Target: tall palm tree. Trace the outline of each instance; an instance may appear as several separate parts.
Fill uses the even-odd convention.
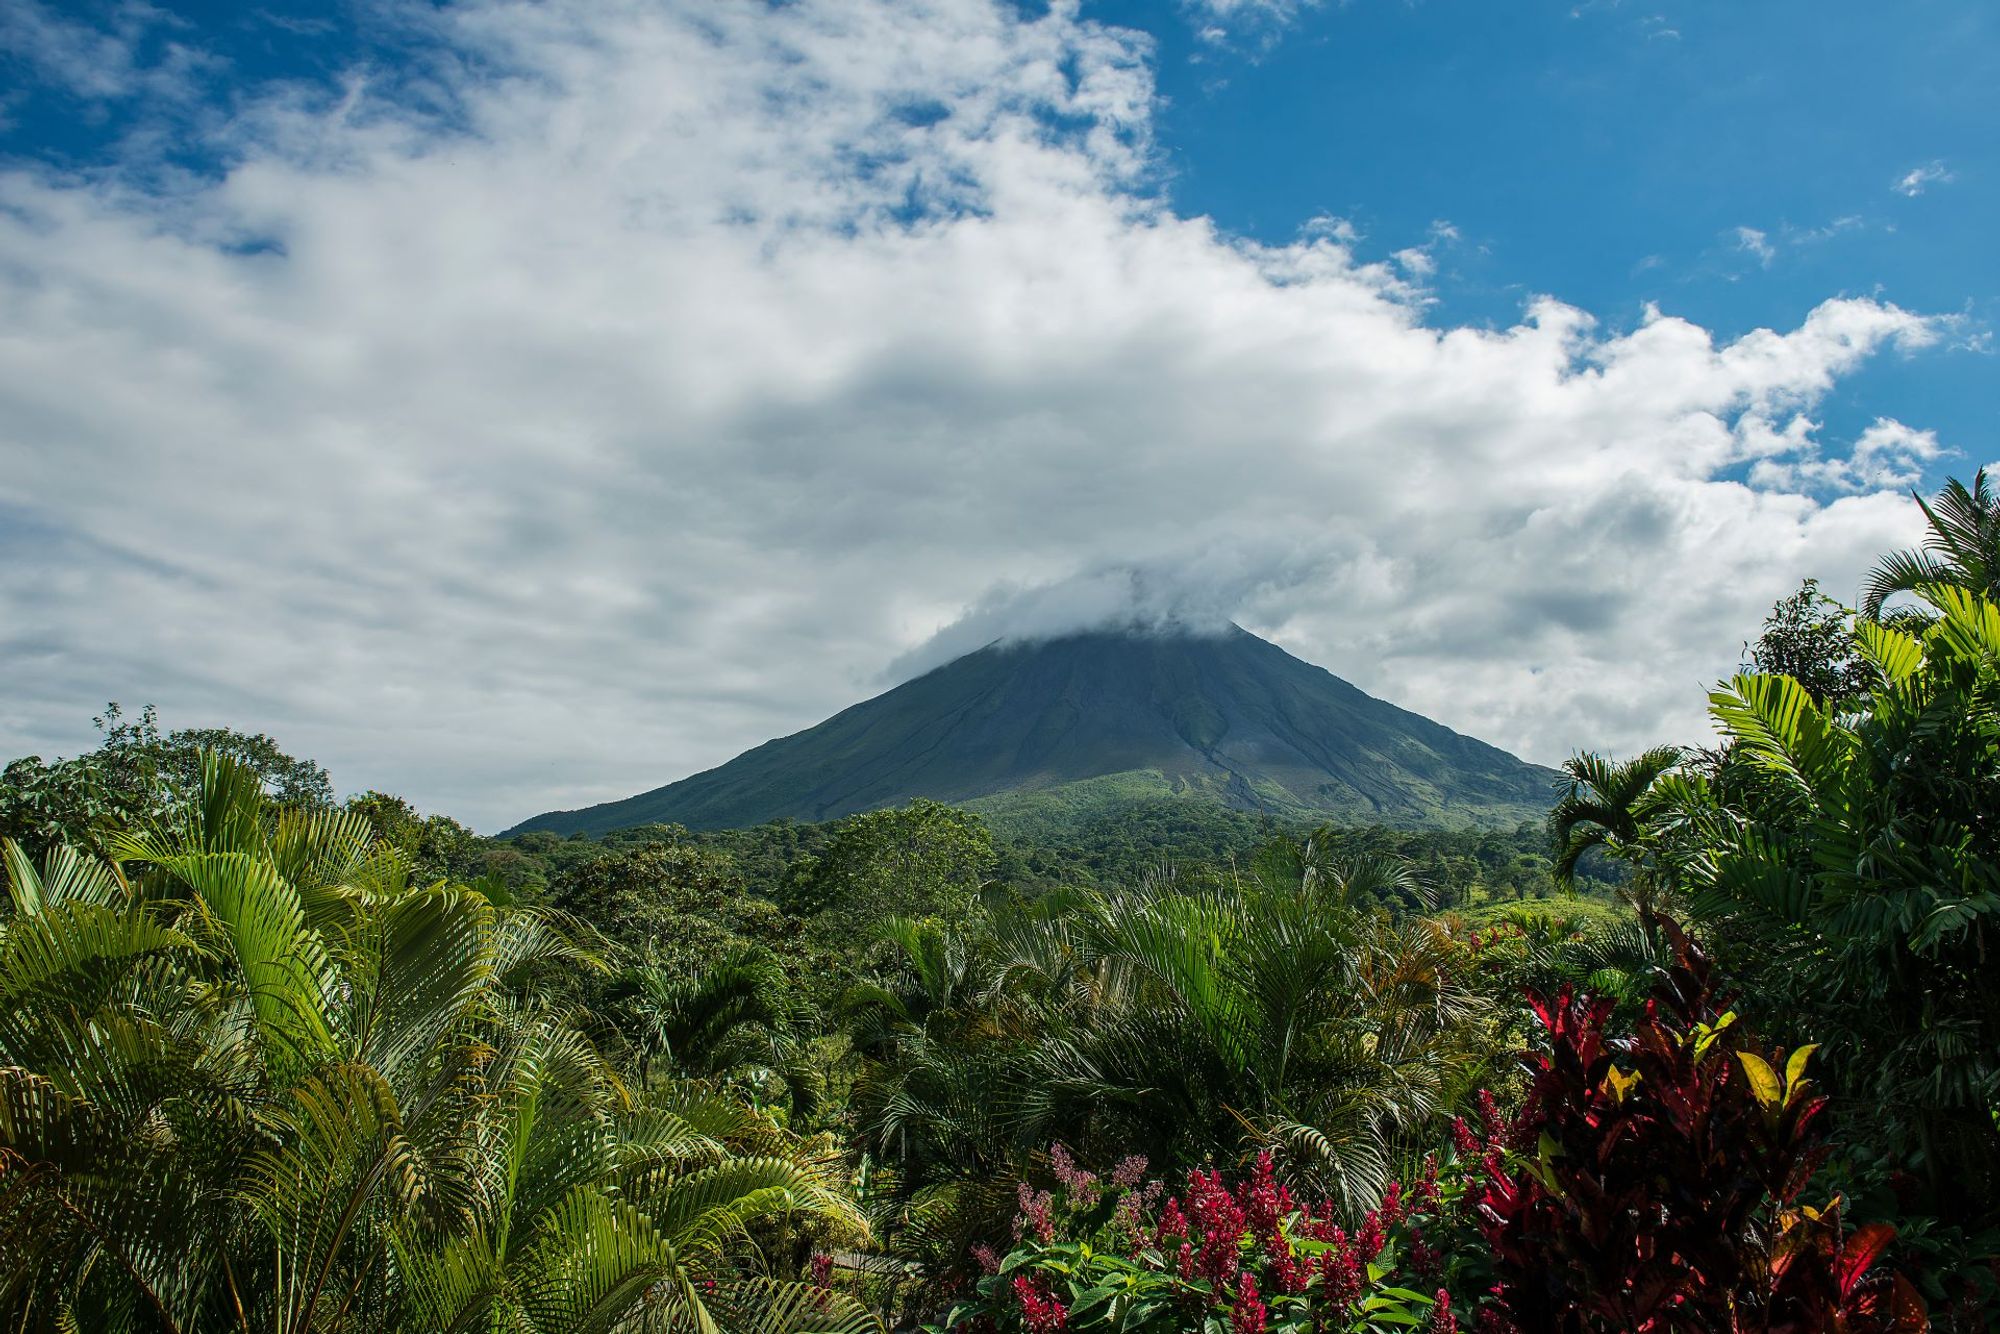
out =
[[[172,827],[126,833],[107,862],[58,847],[37,866],[11,842],[3,847],[10,908],[0,926],[0,1318],[13,1327],[137,1331],[353,1331],[817,1330],[873,1327],[853,1304],[803,1284],[777,1284],[743,1265],[750,1230],[794,1215],[851,1230],[859,1218],[833,1188],[830,1168],[754,1112],[680,1087],[652,1097],[630,1091],[570,1022],[540,1001],[530,979],[553,962],[588,963],[567,923],[547,913],[501,909],[464,886],[412,886],[401,855],[377,846],[359,817],[326,811],[271,812],[251,771],[208,755],[197,795]]]
[[[1984,469],[1977,470],[1970,489],[1957,479],[1951,479],[1932,502],[1913,492],[1930,530],[1920,549],[1893,552],[1880,561],[1864,582],[1861,615],[1868,620],[1880,620],[1884,602],[1898,593],[1914,593],[1928,585],[1956,586],[1992,599],[2000,597],[2000,492],[1990,486]]]
[[[1677,747],[1661,745],[1622,763],[1594,753],[1580,753],[1563,764],[1565,779],[1559,786],[1559,797],[1547,820],[1549,840],[1554,859],[1552,873],[1560,883],[1571,884],[1581,859],[1595,849],[1627,863],[1633,867],[1631,881],[1619,892],[1646,918],[1655,908],[1665,877],[1656,855],[1647,819],[1661,800],[1660,782],[1683,761],[1683,752]]]

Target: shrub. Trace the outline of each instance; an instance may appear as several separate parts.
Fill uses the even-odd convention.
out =
[[[1819,1209],[1798,1202],[1826,1152],[1817,1120],[1825,1102],[1804,1074],[1813,1050],[1760,1052],[1716,998],[1710,962],[1671,922],[1655,918],[1677,956],[1629,1039],[1606,1033],[1612,1002],[1561,990],[1555,998],[1531,997],[1550,1049],[1527,1057],[1531,1088],[1509,1136],[1511,1153],[1491,1159],[1475,1205],[1498,1279],[1485,1328],[1503,1331],[1902,1331],[1928,1328],[1922,1302],[1905,1279],[1872,1272],[1873,1262],[1895,1233],[1883,1224],[1845,1231],[1838,1199]]]
[[[1395,1329],[1456,1330],[1457,1322],[1445,1285],[1445,1257],[1425,1239],[1454,1210],[1464,1183],[1442,1175],[1433,1156],[1423,1177],[1407,1192],[1397,1183],[1351,1233],[1337,1225],[1331,1202],[1298,1200],[1278,1181],[1270,1154],[1261,1154],[1249,1179],[1232,1186],[1219,1171],[1192,1170],[1181,1194],[1169,1196],[1162,1181],[1144,1181],[1145,1159],[1128,1158],[1104,1180],[1079,1168],[1059,1145],[1050,1153],[1055,1189],[1019,1185],[1016,1246],[1003,1258],[983,1249],[974,1253],[986,1273],[931,1334],[1015,1333],[1054,1334],[1058,1331],[1214,1331],[1218,1334],[1348,1334]]]

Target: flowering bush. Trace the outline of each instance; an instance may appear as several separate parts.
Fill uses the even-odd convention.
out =
[[[1297,1200],[1277,1179],[1269,1154],[1260,1155],[1250,1178],[1232,1187],[1218,1171],[1192,1171],[1180,1194],[1169,1195],[1162,1181],[1144,1181],[1145,1159],[1129,1157],[1104,1179],[1082,1170],[1060,1144],[1049,1153],[1056,1189],[1018,1188],[1017,1246],[1003,1258],[982,1247],[973,1253],[984,1271],[975,1296],[958,1304],[932,1334],[1058,1334],[1062,1331],[1204,1331],[1208,1334],[1355,1334],[1396,1329],[1456,1331],[1458,1321],[1443,1282],[1443,1255],[1426,1242],[1426,1229],[1443,1225],[1465,1183],[1441,1176],[1434,1157],[1413,1189],[1396,1183],[1351,1233],[1334,1223],[1330,1204]]]

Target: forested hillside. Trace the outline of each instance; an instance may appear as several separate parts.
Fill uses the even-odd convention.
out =
[[[1990,956],[2000,876],[2000,501],[1981,477],[1930,504],[1928,548],[1886,558],[1855,612],[1806,587],[1774,609],[1741,674],[1710,694],[1714,746],[1572,759],[1547,821],[1480,833],[1343,826],[1168,799],[1026,817],[919,800],[821,823],[485,837],[382,792],[337,799],[329,774],[268,738],[106,712],[100,747],[70,760],[17,759],[0,780],[7,900],[0,922],[0,1308],[11,1328],[63,1330],[1052,1331],[1976,1331],[2000,1318],[2000,994]]]

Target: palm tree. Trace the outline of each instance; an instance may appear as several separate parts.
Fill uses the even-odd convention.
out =
[[[1372,1203],[1389,1178],[1396,1139],[1446,1112],[1458,1093],[1457,1074],[1471,1065],[1464,1045],[1484,1004],[1461,984],[1451,965],[1453,946],[1444,930],[1424,920],[1398,922],[1368,906],[1377,892],[1408,886],[1407,868],[1378,857],[1330,857],[1308,847],[1300,881],[1288,887],[1238,881],[1190,893],[1108,895],[1079,926],[1083,946],[1093,960],[1101,1001],[1085,1022],[1051,1042],[1042,1055],[1058,1123],[1088,1113],[1115,1139],[1148,1146],[1159,1164],[1192,1165],[1213,1149],[1235,1142],[1282,1148],[1293,1176],[1357,1211]]]
[[[573,925],[550,913],[500,908],[464,886],[413,886],[400,853],[377,846],[360,817],[323,810],[271,812],[253,772],[213,755],[203,758],[199,792],[172,826],[123,835],[108,862],[57,847],[37,866],[13,843],[3,846],[11,910],[0,926],[0,1317],[13,1327],[186,1331],[598,1330],[781,1331],[873,1328],[854,1304],[807,1285],[777,1283],[745,1267],[749,1230],[795,1216],[832,1229],[859,1229],[858,1215],[834,1190],[832,1169],[755,1112],[680,1085],[653,1095],[628,1089],[571,1022],[542,1001],[531,980],[553,963],[589,966]]]
[[[1142,1150],[1162,1172],[1190,1167],[1232,1147],[1280,1146],[1293,1175],[1359,1208],[1371,1203],[1387,1180],[1398,1137],[1444,1112],[1478,1070],[1466,1047],[1484,1005],[1457,980],[1447,933],[1427,922],[1397,922],[1373,906],[1377,895],[1410,888],[1407,869],[1379,858],[1335,856],[1308,846],[1288,884],[1254,878],[1190,884],[1166,877],[1118,894],[1071,891],[1004,918],[980,945],[909,933],[899,943],[909,961],[902,984],[857,991],[856,1042],[866,1058],[854,1101],[866,1133],[898,1168],[905,1198],[1006,1175],[1056,1139],[1105,1162]]]
[[[650,1087],[655,1059],[679,1077],[696,1078],[736,1089],[756,1099],[783,1099],[798,1116],[816,1109],[821,1080],[799,1031],[799,1002],[791,982],[777,958],[759,944],[731,950],[706,968],[693,972],[660,958],[651,948],[621,972],[606,995],[604,1016],[619,1024],[630,1043],[639,1087]]]
[[[1622,763],[1593,753],[1581,753],[1564,762],[1565,781],[1558,786],[1559,798],[1548,818],[1549,839],[1554,859],[1552,874],[1562,884],[1573,884],[1576,866],[1591,851],[1601,851],[1633,866],[1631,881],[1620,892],[1639,912],[1643,922],[1654,911],[1667,874],[1658,859],[1647,819],[1660,802],[1660,781],[1683,761],[1683,752],[1677,747],[1661,745]]]
[[[1913,493],[1930,529],[1921,549],[1900,551],[1883,557],[1864,582],[1861,615],[1868,620],[1880,620],[1884,603],[1895,594],[1917,592],[1928,585],[1956,586],[1992,599],[2000,599],[2000,492],[1989,486],[1984,468],[1977,471],[1970,489],[1957,479],[1950,479],[1932,503]]]

